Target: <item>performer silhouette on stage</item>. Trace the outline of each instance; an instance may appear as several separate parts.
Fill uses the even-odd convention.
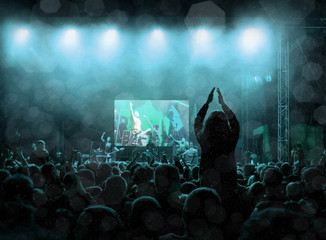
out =
[[[104,151],[107,156],[107,158],[110,158],[115,161],[116,160],[116,156],[115,152],[119,151],[117,147],[112,143],[111,142],[111,138],[109,135],[105,141],[104,135],[105,137],[106,132],[103,132],[102,137],[101,135],[101,140],[105,145]]]
[[[182,138],[181,141],[179,141],[175,139],[174,139],[172,135],[170,135],[171,139],[177,144],[178,144],[177,155],[178,156],[180,157],[184,155],[183,154],[189,149],[189,144],[190,143],[186,142],[185,138]]]

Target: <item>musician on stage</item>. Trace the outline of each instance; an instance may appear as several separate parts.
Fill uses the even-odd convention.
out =
[[[186,142],[185,138],[182,138],[181,141],[174,139],[172,135],[170,135],[171,139],[177,144],[178,144],[177,155],[179,157],[183,157],[184,153],[189,149],[189,144],[190,143]]]
[[[104,135],[105,137],[106,132],[103,132],[102,137],[101,135],[101,140],[104,144],[105,143],[104,151],[108,158],[112,157],[111,158],[112,160],[116,160],[116,155],[114,153],[118,151],[118,148],[112,143],[111,142],[111,138],[109,135],[105,141]]]
[[[188,150],[184,153],[185,157],[185,161],[193,166],[193,165],[197,165],[198,163],[198,150],[196,146],[191,142],[190,141],[190,145]]]

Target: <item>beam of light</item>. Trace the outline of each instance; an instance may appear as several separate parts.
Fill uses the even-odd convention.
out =
[[[263,49],[265,45],[267,42],[267,34],[265,30],[260,28],[248,28],[243,31],[240,37],[239,42],[239,46],[243,52],[244,54],[248,54],[249,55],[254,54]]]
[[[212,57],[211,55],[215,53],[213,43],[213,37],[210,31],[209,31],[205,29],[199,29],[192,33],[191,42],[192,40],[192,47],[194,55],[198,57],[199,56],[208,57],[208,58]]]
[[[108,49],[113,48],[117,46],[119,40],[119,36],[117,31],[114,29],[110,29],[103,33],[103,34],[101,38],[100,43],[101,47],[105,48],[103,49]]]
[[[28,29],[24,28],[21,28],[17,29],[14,33],[14,37],[13,41],[15,46],[23,46],[27,44],[30,36],[30,33]]]
[[[109,29],[104,32],[100,36],[98,40],[97,52],[97,56],[101,59],[107,59],[112,57],[115,56],[119,49],[120,43],[120,38],[119,34],[116,29]]]
[[[153,31],[151,35],[152,39],[155,41],[162,41],[165,37],[163,31],[159,29],[157,29]]]
[[[79,43],[79,35],[77,31],[78,30],[72,29],[67,29],[63,34],[61,40],[62,47],[66,50],[70,50],[75,49],[78,47]]]
[[[210,43],[211,38],[210,34],[207,30],[203,29],[200,29],[196,31],[193,36],[194,40],[199,45],[204,45],[208,43],[209,41]]]
[[[153,53],[154,54],[163,54],[167,49],[167,41],[165,35],[163,31],[159,29],[155,29],[150,35],[147,44],[148,42],[149,51]]]

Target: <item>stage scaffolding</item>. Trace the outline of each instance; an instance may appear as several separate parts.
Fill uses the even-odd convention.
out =
[[[279,38],[278,61],[278,122],[278,161],[288,162],[290,157],[290,139],[289,118],[289,70],[290,72],[289,65],[289,40],[283,36]]]

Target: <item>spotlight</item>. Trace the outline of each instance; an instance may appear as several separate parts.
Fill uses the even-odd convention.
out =
[[[118,33],[117,30],[113,29],[109,29],[105,31],[104,31],[100,37],[98,41],[97,51],[96,52],[96,57],[100,58],[102,60],[108,60],[115,56],[119,50],[119,46],[120,42],[119,43],[120,38]]]
[[[271,82],[272,80],[272,76],[269,74],[265,76],[265,81],[267,82]]]
[[[158,30],[154,30],[152,33],[152,36],[151,36],[153,40],[162,41],[164,38],[164,32],[163,34],[162,30],[156,29]]]
[[[194,41],[197,42],[195,43],[200,45],[204,44],[204,45],[208,43],[211,39],[211,37],[208,31],[204,29],[201,29],[197,30],[194,34]]]
[[[201,56],[205,58],[205,59],[213,56],[215,47],[213,43],[213,37],[211,32],[205,29],[200,29],[192,33],[192,45],[194,56],[198,57]]]
[[[74,29],[67,29],[63,34],[61,41],[62,44],[65,49],[69,49],[77,47],[77,46],[79,42],[79,36],[78,32]]]
[[[252,76],[254,77],[252,78],[254,82],[254,83],[258,84],[262,83],[262,78],[258,75],[254,75],[256,76]]]
[[[30,33],[27,29],[23,28],[19,28],[21,29],[17,29],[14,34],[14,44],[17,46],[23,46],[27,43],[29,39]]]
[[[108,29],[103,35],[101,41],[101,46],[105,48],[115,47],[119,38],[118,33],[115,29]]]
[[[151,32],[148,42],[148,46],[150,50],[150,52],[157,54],[161,54],[162,53],[166,50],[167,46],[167,43],[165,35],[162,30],[158,29],[155,30]]]
[[[262,29],[258,28],[251,28],[244,30],[241,35],[239,43],[242,50],[245,54],[253,54],[257,52],[262,49],[262,47],[266,44],[267,40],[267,36],[266,32]]]

